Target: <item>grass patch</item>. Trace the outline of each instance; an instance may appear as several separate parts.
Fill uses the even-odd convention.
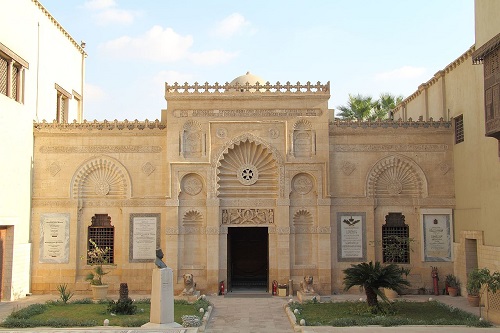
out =
[[[150,300],[140,300],[133,303],[137,306],[137,312],[133,315],[112,315],[107,311],[109,302],[101,302],[95,303],[87,300],[85,301],[80,300],[66,304],[52,301],[45,304],[34,304],[20,310],[14,312],[1,323],[0,326],[6,328],[55,327],[79,327],[102,326],[105,319],[109,319],[109,326],[132,327],[139,327],[148,322],[150,318]],[[203,314],[198,311],[202,306],[206,311],[210,305],[208,301],[201,299],[194,303],[190,303],[183,301],[174,301],[174,321],[181,324],[183,315],[196,315],[201,318]]]
[[[303,304],[294,302],[290,304],[290,309],[294,312],[298,322],[303,318],[306,322],[306,326],[335,326],[339,327],[376,325],[385,326],[416,325],[461,325],[479,327],[489,327],[493,325],[486,321],[480,321],[478,317],[462,310],[445,305],[436,301],[423,302],[398,301],[391,304],[380,304],[380,308],[376,309],[371,308],[364,302],[335,302],[323,303],[307,302]]]

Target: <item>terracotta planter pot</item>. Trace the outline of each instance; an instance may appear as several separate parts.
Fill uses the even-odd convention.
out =
[[[93,300],[102,300],[107,298],[108,289],[108,285],[91,285]]]
[[[458,288],[453,287],[449,286],[448,288],[448,292],[450,296],[455,297],[458,295]]]
[[[469,305],[475,307],[479,307],[480,300],[479,296],[475,295],[468,295],[467,298]]]

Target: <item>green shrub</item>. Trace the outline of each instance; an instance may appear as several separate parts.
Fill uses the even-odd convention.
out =
[[[92,299],[88,298],[82,298],[84,299],[79,299],[71,301],[70,303],[75,304],[92,304],[94,303]]]
[[[74,294],[68,289],[67,284],[61,284],[59,285],[58,285],[57,289],[60,295],[59,295],[62,302],[65,304],[71,299]]]
[[[19,310],[12,313],[10,317],[18,319],[27,319],[38,314],[40,314],[44,312],[47,308],[48,307],[44,304],[34,304],[30,305],[25,308]]]
[[[132,315],[136,313],[137,311],[137,307],[134,303],[132,299],[128,298],[126,299],[120,299],[116,302],[112,300],[109,303],[107,308],[107,312],[117,314],[128,315]]]
[[[128,318],[124,320],[123,319],[121,326],[126,327],[140,327],[148,322],[148,320],[141,319],[139,318]]]

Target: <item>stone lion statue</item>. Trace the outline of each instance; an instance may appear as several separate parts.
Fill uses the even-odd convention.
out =
[[[188,296],[194,295],[196,291],[196,284],[194,280],[193,274],[187,273],[183,275],[184,284],[184,288],[181,294],[181,295]]]
[[[303,280],[300,284],[301,290],[302,292],[308,294],[313,293],[315,292],[313,288],[313,276],[309,275],[305,275]]]

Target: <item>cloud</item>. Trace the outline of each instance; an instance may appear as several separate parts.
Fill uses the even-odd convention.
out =
[[[107,42],[101,45],[101,50],[110,55],[118,58],[141,59],[157,62],[166,63],[170,63],[183,60],[187,60],[196,65],[206,66],[226,63],[237,56],[239,52],[227,52],[223,50],[211,50],[199,52],[191,52],[190,49],[193,44],[193,37],[190,35],[183,36],[176,33],[172,28],[166,28],[156,25],[142,35],[136,37],[124,36]]]
[[[189,58],[195,65],[214,65],[224,63],[226,63],[237,56],[239,52],[228,52],[221,50],[212,50],[196,53],[190,53]]]
[[[131,11],[124,10],[120,9],[116,9],[108,9],[94,15],[98,25],[106,25],[115,23],[122,24],[131,24],[134,20],[137,14]]]
[[[216,36],[227,38],[231,37],[242,32],[246,28],[250,27],[250,22],[246,20],[244,16],[238,13],[233,13],[217,23],[215,28],[213,32]]]
[[[375,79],[382,81],[387,80],[410,79],[417,78],[423,76],[426,72],[426,68],[420,67],[405,66],[391,71],[379,73],[375,75]]]
[[[85,83],[85,87],[84,96],[85,100],[89,102],[97,102],[102,100],[106,98],[106,94],[102,88],[96,85],[91,84],[89,83]]]
[[[114,0],[88,0],[84,3],[84,7],[88,9],[94,10],[98,10],[112,7],[116,6],[116,4]]]
[[[84,3],[84,7],[95,12],[92,16],[98,25],[121,24],[130,24],[134,21],[135,17],[139,15],[139,12],[131,11],[118,8],[115,0],[88,0]]]
[[[121,58],[126,57],[140,59],[144,59],[157,62],[174,62],[186,57],[188,50],[193,45],[193,39],[191,35],[183,36],[179,35],[170,28],[163,29],[161,26],[156,25],[144,34],[138,37],[134,37],[124,36],[117,39],[106,42],[100,47],[107,53]]]

